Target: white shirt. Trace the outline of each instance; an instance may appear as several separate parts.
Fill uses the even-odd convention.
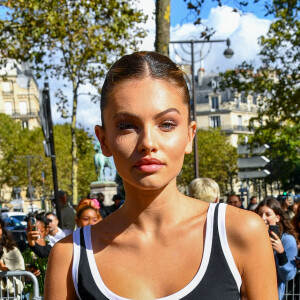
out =
[[[49,244],[53,247],[54,244],[58,241],[66,236],[64,232],[59,228],[58,227],[58,232],[53,236],[49,234],[48,236]]]

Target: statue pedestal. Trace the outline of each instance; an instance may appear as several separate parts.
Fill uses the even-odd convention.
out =
[[[92,198],[96,198],[98,193],[103,193],[105,198],[104,203],[104,205],[108,206],[113,204],[112,198],[116,193],[117,195],[117,184],[114,182],[92,182],[90,185],[90,197]]]

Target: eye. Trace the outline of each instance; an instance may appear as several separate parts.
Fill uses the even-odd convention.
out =
[[[117,126],[117,128],[120,130],[128,130],[133,129],[136,127],[130,122],[127,121],[124,121],[120,122]]]
[[[176,123],[170,120],[166,121],[164,121],[164,122],[160,124],[160,128],[162,128],[162,130],[166,131],[170,131],[174,129],[176,127]]]

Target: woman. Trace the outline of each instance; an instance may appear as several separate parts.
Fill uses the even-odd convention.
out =
[[[33,273],[37,277],[39,285],[40,294],[42,295],[44,291],[44,283],[48,260],[48,257],[52,248],[48,243],[49,242],[45,239],[49,232],[49,224],[51,220],[47,218],[42,214],[38,214],[36,217],[36,228],[33,228],[31,222],[33,218],[29,217],[27,223],[27,228],[28,248],[22,252],[25,262],[27,269]],[[25,285],[25,292],[29,293],[33,291],[33,286],[31,281]]]
[[[113,157],[118,172],[123,180],[126,196],[123,206],[94,226],[87,226],[56,244],[50,256],[49,267],[46,279],[46,288],[45,299],[134,299],[215,299],[239,299],[241,295],[250,299],[276,299],[277,295],[275,269],[271,247],[268,243],[267,231],[261,219],[254,214],[224,205],[217,206],[185,196],[178,191],[176,184],[176,177],[181,169],[185,154],[191,153],[196,124],[190,121],[190,98],[184,75],[178,66],[167,57],[153,52],[137,52],[123,57],[114,64],[108,73],[101,92],[101,108],[102,126],[96,126],[95,130],[104,155]],[[219,238],[218,230],[222,231]]]
[[[5,227],[5,223],[0,216],[0,271],[2,272],[6,271],[23,270],[25,269],[24,260],[20,251],[17,247],[17,245],[14,241],[12,235],[7,231]],[[8,290],[9,294],[13,295],[14,293],[18,295],[22,293],[23,288],[23,284],[21,280],[15,278],[15,288],[13,282],[9,279],[0,281],[0,288],[4,291]]]
[[[102,219],[99,210],[100,210],[100,206],[98,201],[96,200],[98,199],[82,199],[78,204],[76,210],[76,217],[75,217],[77,228],[79,228],[84,227],[89,225],[93,225],[100,221]]]
[[[260,216],[261,216],[268,228],[271,225],[279,225],[279,235],[272,231],[270,231],[270,239],[274,252],[277,274],[278,289],[279,299],[283,299],[285,288],[286,282],[292,279],[296,276],[297,270],[295,261],[295,257],[297,254],[297,245],[295,232],[292,226],[289,221],[286,217],[282,209],[280,203],[276,199],[272,198],[268,198],[258,204],[257,211]]]

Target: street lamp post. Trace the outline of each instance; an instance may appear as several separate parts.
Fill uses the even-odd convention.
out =
[[[207,41],[199,40],[186,40],[174,41],[170,41],[171,44],[186,44],[190,45],[191,49],[191,63],[192,91],[192,102],[193,120],[196,121],[197,113],[196,92],[195,76],[194,71],[194,45],[196,44],[213,43],[221,43],[226,42],[227,46],[227,47],[223,54],[226,58],[230,58],[232,57],[234,53],[232,49],[230,47],[230,40],[228,39],[219,39],[215,40],[211,40]],[[194,177],[197,178],[199,177],[199,160],[198,155],[197,134],[197,125],[196,127],[194,141],[194,175],[195,173]]]

